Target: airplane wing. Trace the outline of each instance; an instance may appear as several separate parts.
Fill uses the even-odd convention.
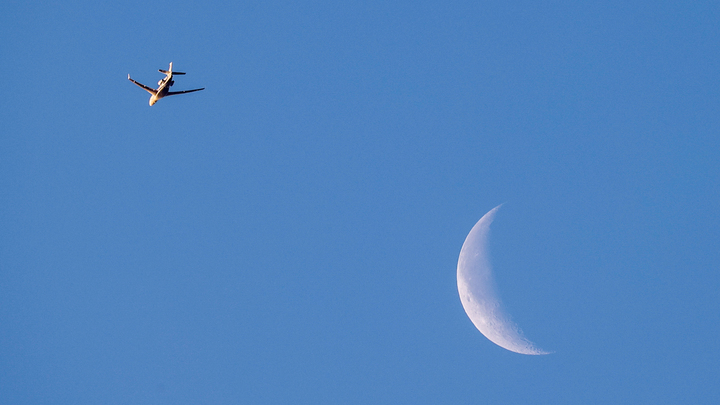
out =
[[[128,80],[129,80],[138,86],[149,92],[149,93],[153,94],[153,95],[157,93],[157,90],[154,89],[140,83],[132,79],[131,78],[129,74],[128,75]]]
[[[204,90],[204,88],[201,88],[197,89],[189,90],[173,92],[169,92],[166,94],[167,96],[180,94],[189,93],[197,91]]]

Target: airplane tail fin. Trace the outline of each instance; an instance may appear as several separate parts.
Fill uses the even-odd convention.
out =
[[[172,69],[172,62],[170,62],[169,67],[169,71],[159,69],[159,72],[166,74],[180,75],[184,75],[187,73],[183,72],[173,72]]]

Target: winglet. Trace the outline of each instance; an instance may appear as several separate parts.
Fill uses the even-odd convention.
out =
[[[130,74],[128,74],[128,80],[131,80]]]

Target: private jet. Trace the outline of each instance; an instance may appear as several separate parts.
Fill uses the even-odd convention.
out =
[[[154,105],[158,100],[166,96],[188,93],[204,90],[204,88],[173,92],[169,91],[170,87],[174,84],[173,75],[184,75],[187,73],[181,72],[173,72],[173,64],[171,61],[169,65],[169,70],[165,70],[159,69],[159,72],[163,73],[167,76],[158,82],[158,88],[154,89],[138,82],[132,79],[128,73],[128,79],[135,84],[148,92],[152,95],[149,101],[150,106]]]

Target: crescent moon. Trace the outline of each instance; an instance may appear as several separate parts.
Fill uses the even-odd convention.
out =
[[[490,261],[488,255],[488,243],[490,226],[500,206],[500,204],[483,216],[474,226],[464,241],[459,257],[457,269],[457,281],[460,298],[465,311],[470,319],[480,332],[492,342],[506,349],[517,353],[531,355],[541,355],[550,353],[538,348],[529,340],[525,338],[521,330],[504,310],[495,286]]]

